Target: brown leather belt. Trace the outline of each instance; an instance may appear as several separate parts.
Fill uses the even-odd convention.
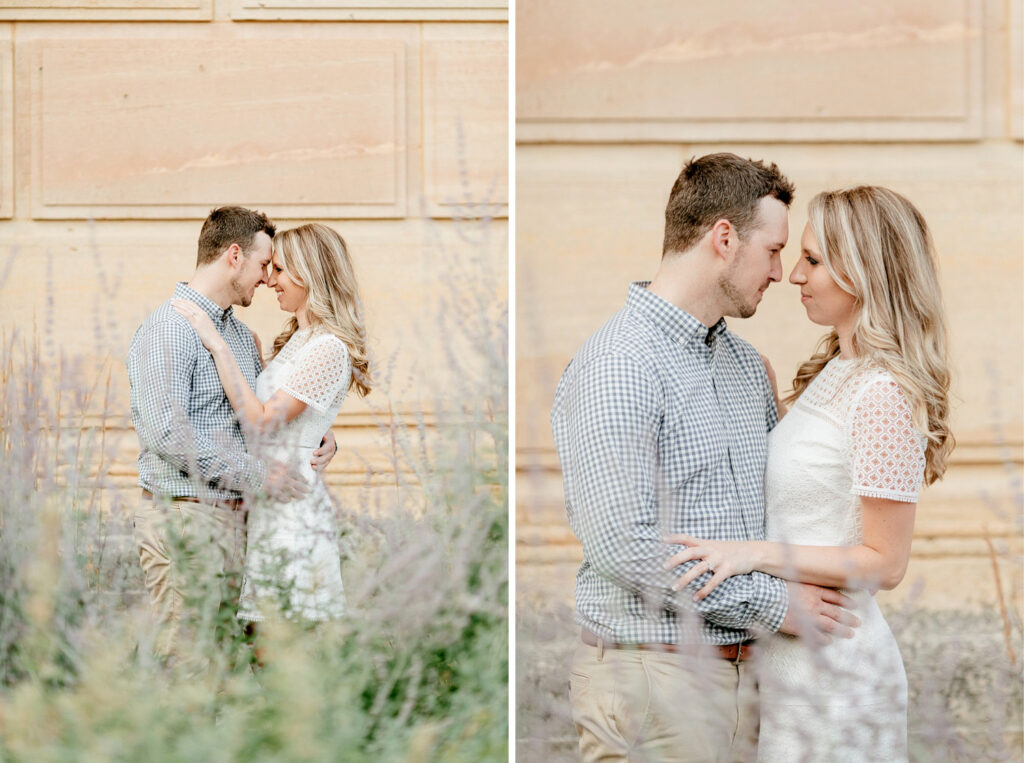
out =
[[[237,511],[243,507],[243,499],[203,501],[198,498],[190,496],[163,497],[159,500],[190,502],[211,505],[215,505],[228,510]],[[151,492],[143,488],[141,492],[144,499],[154,501],[158,500]]]
[[[591,646],[612,649],[668,652],[696,656],[711,654],[719,658],[735,662],[741,662],[753,658],[754,641],[750,640],[728,645],[683,644],[653,643],[639,643],[633,644],[609,642],[602,639],[588,629],[582,628],[581,633],[583,643]]]

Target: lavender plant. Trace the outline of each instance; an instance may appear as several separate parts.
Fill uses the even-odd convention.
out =
[[[107,416],[124,404],[111,399],[110,368],[124,353],[110,341],[99,365],[58,354],[51,326],[34,335],[15,328],[2,337],[0,357],[0,760],[152,761],[237,760],[507,760],[508,512],[507,306],[503,300],[504,242],[484,218],[460,222],[455,252],[447,242],[446,256],[460,267],[450,295],[418,317],[449,336],[447,362],[458,382],[435,397],[433,427],[421,416],[406,421],[385,406],[377,412],[383,442],[391,442],[391,466],[401,489],[374,492],[376,506],[336,505],[343,532],[348,609],[344,620],[311,626],[281,620],[259,628],[260,660],[235,616],[237,580],[209,581],[200,600],[189,602],[197,636],[190,646],[202,670],[163,666],[151,656],[152,631],[130,527],[131,505],[122,505],[112,472],[119,443],[110,437]],[[111,340],[108,316],[98,315],[99,338]],[[388,394],[389,374],[379,386]]]

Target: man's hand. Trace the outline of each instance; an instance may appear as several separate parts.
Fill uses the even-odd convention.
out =
[[[809,639],[822,644],[830,643],[833,635],[842,638],[853,638],[855,628],[860,626],[861,620],[847,610],[853,609],[856,605],[851,598],[834,589],[787,581],[789,608],[779,631]]]
[[[263,489],[271,499],[281,502],[289,502],[303,497],[309,493],[310,487],[297,473],[286,464],[275,460],[267,460],[266,465],[266,477],[263,484]]]
[[[313,453],[312,458],[310,463],[315,472],[323,472],[328,464],[337,453],[337,446],[333,430],[328,430],[322,439],[321,444]]]

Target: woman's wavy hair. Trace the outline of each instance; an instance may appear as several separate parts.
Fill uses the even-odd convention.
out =
[[[318,327],[339,338],[347,347],[352,363],[352,377],[350,388],[354,387],[361,396],[367,395],[371,388],[370,362],[366,346],[366,335],[355,274],[343,238],[330,227],[317,223],[311,223],[278,233],[274,240],[274,248],[280,256],[283,268],[293,282],[306,289],[306,313],[312,325]],[[293,316],[284,329],[274,340],[272,357],[277,355],[298,328],[298,320]]]
[[[809,223],[821,253],[823,263],[836,283],[855,298],[858,312],[853,339],[858,356],[875,362],[892,375],[908,399],[917,428],[926,436],[925,484],[930,484],[942,477],[955,441],[948,424],[950,377],[946,329],[933,242],[923,215],[905,198],[883,187],[862,186],[849,189],[820,193],[809,202]],[[823,338],[812,357],[799,367],[787,403],[794,401],[832,358],[840,354],[838,336],[834,330]]]

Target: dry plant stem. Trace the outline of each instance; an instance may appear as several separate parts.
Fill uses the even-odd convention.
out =
[[[999,572],[997,555],[988,529],[986,526],[984,539],[988,548],[990,561],[993,569],[993,573],[1003,626],[1004,640],[1011,667],[1016,665],[1016,655],[1012,645],[1012,630],[1008,610],[1003,591]]]

